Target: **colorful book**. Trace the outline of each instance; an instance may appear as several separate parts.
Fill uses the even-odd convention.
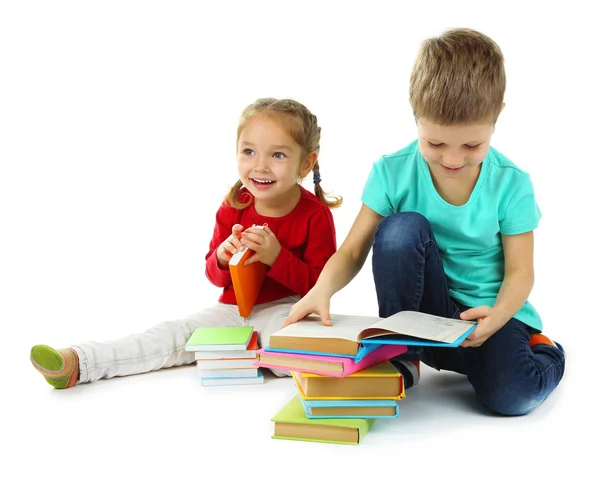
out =
[[[399,415],[399,406],[397,401],[393,400],[305,400],[300,397],[305,413],[308,418],[318,419],[331,418],[379,418],[383,419],[392,418],[397,418]]]
[[[240,359],[249,358],[256,359],[256,354],[259,348],[258,345],[258,332],[253,330],[252,336],[247,346],[246,350],[228,350],[208,351],[204,350],[195,352],[195,360],[200,361],[218,359]]]
[[[233,287],[240,316],[244,317],[248,317],[253,307],[256,302],[268,270],[268,266],[260,262],[254,262],[247,265],[243,264],[256,252],[244,246],[243,249],[235,253],[230,260],[229,265]]]
[[[243,385],[264,384],[264,377],[261,371],[259,369],[257,372],[257,376],[253,377],[206,377],[200,378],[201,385],[205,387],[212,386],[222,386]]]
[[[351,375],[341,378],[294,371],[291,372],[302,399],[338,400],[345,399],[376,399],[399,400],[405,398],[404,380],[402,375],[391,362],[385,361],[359,371]]]
[[[254,358],[244,358],[240,359],[219,359],[197,360],[196,365],[197,369],[209,370],[210,369],[235,369],[252,368],[256,369],[257,366],[255,365],[256,361]]]
[[[272,438],[279,439],[334,443],[357,445],[361,442],[374,423],[375,419],[352,419],[348,418],[336,419],[325,419],[315,420],[306,417],[300,398],[296,395],[271,419],[274,423],[274,434]]]
[[[268,347],[274,349],[311,351],[321,353],[357,355],[361,343],[388,344],[399,344],[421,346],[434,346],[457,347],[476,328],[476,322],[445,318],[415,311],[402,311],[387,318],[341,315],[332,315],[333,326],[323,326],[319,316],[310,315],[295,323],[280,329],[270,336]]]
[[[258,360],[254,363],[258,366],[270,368],[291,370],[338,377],[344,377],[406,352],[407,347],[403,345],[384,345],[375,349],[358,362],[351,358],[326,355],[302,354],[275,352],[262,349],[257,352]]]
[[[195,329],[186,343],[184,350],[188,351],[219,351],[246,350],[253,333],[253,326],[243,326],[239,327],[202,327]]]
[[[197,369],[197,376],[200,378],[210,378],[239,377],[239,378],[246,377],[258,377],[258,368],[254,367],[255,368],[245,368],[223,369]]]
[[[271,352],[277,352],[293,354],[297,354],[316,355],[320,356],[325,355],[343,358],[350,358],[358,363],[365,357],[376,349],[382,346],[381,344],[372,343],[368,343],[359,343],[357,354],[322,352],[318,352],[310,350],[290,349],[281,349],[265,346],[264,350]]]

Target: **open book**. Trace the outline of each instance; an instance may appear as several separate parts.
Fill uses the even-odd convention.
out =
[[[402,311],[387,318],[367,317],[344,315],[331,315],[333,326],[324,326],[318,315],[311,315],[272,334],[269,340],[268,350],[291,352],[306,352],[355,356],[359,353],[361,346],[368,344],[398,344],[422,346],[434,346],[457,347],[475,328],[476,322],[445,318],[415,311]]]

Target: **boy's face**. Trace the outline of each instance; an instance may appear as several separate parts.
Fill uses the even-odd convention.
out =
[[[438,125],[424,118],[418,118],[417,122],[418,130],[418,143],[421,154],[428,164],[433,176],[454,179],[469,179],[479,174],[480,165],[488,153],[491,137],[494,130],[494,125],[491,121],[467,125],[447,126]]]

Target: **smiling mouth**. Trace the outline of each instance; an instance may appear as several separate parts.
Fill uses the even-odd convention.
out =
[[[456,172],[457,172],[463,168],[465,166],[461,166],[456,168],[451,168],[446,166],[442,164],[440,164],[443,168],[449,171]]]
[[[259,179],[251,178],[251,179],[255,184],[260,185],[264,185],[264,186],[272,184],[276,181],[268,179]]]

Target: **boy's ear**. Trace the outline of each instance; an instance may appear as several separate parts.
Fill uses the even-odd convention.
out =
[[[506,104],[507,103],[503,102],[499,113],[498,112],[498,116],[501,112],[502,114],[503,109],[505,108]]]
[[[300,169],[300,174],[301,178],[305,178],[312,170],[317,161],[318,156],[317,152],[310,152],[306,157],[302,163]]]

